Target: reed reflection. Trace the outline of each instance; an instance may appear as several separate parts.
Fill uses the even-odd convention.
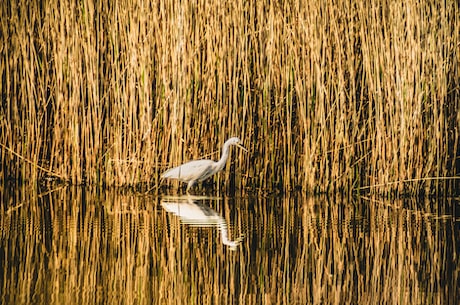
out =
[[[232,250],[236,250],[245,236],[241,235],[232,241],[229,236],[227,221],[216,211],[205,204],[205,200],[216,200],[211,197],[195,196],[187,195],[189,196],[175,197],[164,197],[161,201],[161,206],[168,212],[173,214],[180,219],[181,223],[195,227],[215,227],[221,232],[221,242]]]
[[[447,208],[459,203],[448,202],[445,207],[434,201],[360,199],[293,196],[232,198],[139,196],[130,192],[77,188],[61,188],[45,193],[35,193],[29,189],[0,190],[4,198],[0,211],[0,228],[1,304],[277,304],[455,304],[460,294],[460,277],[458,236],[460,231],[459,216]],[[238,232],[244,232],[244,239]]]

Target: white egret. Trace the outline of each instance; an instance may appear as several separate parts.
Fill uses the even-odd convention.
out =
[[[241,140],[237,137],[232,137],[225,142],[223,146],[222,156],[219,161],[207,160],[208,159],[201,160],[197,160],[191,161],[177,167],[168,170],[161,175],[161,179],[168,178],[173,179],[177,179],[188,184],[186,191],[188,193],[190,189],[196,182],[200,182],[220,171],[225,167],[229,154],[229,150],[230,146],[234,145],[246,151],[248,150],[241,145],[240,144]]]

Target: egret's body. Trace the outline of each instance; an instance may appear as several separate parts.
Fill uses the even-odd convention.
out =
[[[228,140],[224,143],[223,148],[222,155],[219,161],[207,160],[194,160],[174,168],[168,170],[160,176],[163,178],[177,179],[188,184],[186,192],[187,191],[188,193],[190,189],[195,183],[200,182],[208,178],[216,173],[220,171],[225,167],[227,159],[228,159],[230,146],[234,145],[241,148],[246,151],[247,151],[244,147],[240,145],[240,138],[234,137]]]

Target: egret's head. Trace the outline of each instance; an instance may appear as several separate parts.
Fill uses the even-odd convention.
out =
[[[228,139],[225,144],[230,145],[234,145],[242,149],[247,152],[248,150],[241,145],[241,140],[237,137],[233,137],[229,139]]]

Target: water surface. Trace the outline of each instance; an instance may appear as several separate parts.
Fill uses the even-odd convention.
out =
[[[386,201],[374,198],[308,197],[297,195],[281,197],[168,196],[142,195],[129,192],[71,187],[60,187],[46,191],[24,188],[2,188],[2,204],[0,214],[1,235],[0,248],[2,304],[262,304],[369,304],[382,303],[405,304],[454,304],[460,297],[459,279],[460,271],[458,260],[460,228],[459,203],[451,200],[437,201],[424,200]]]

